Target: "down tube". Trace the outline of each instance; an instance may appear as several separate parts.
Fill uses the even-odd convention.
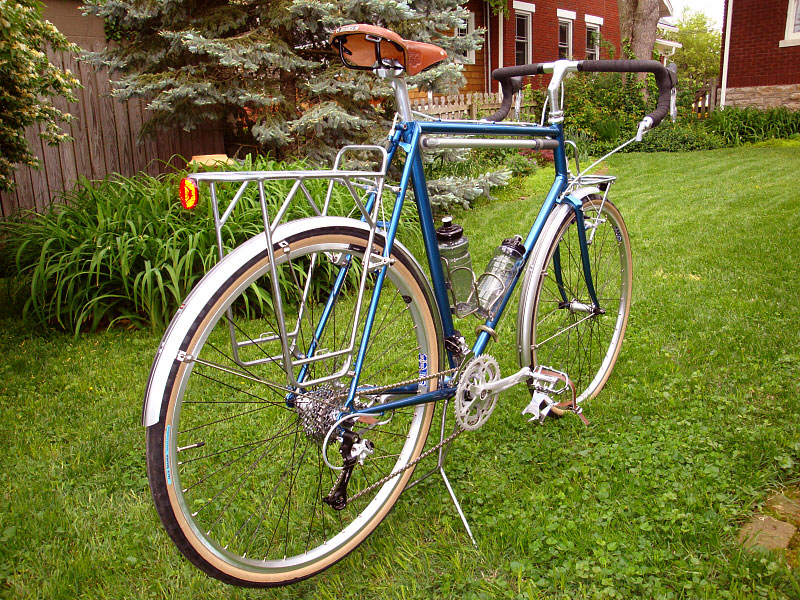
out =
[[[554,153],[556,174],[553,183],[537,216],[524,242],[525,254],[522,260],[523,266],[518,269],[509,287],[506,291],[499,304],[494,317],[486,320],[485,325],[489,330],[496,330],[508,303],[515,290],[521,276],[525,270],[524,266],[527,262],[550,214],[567,185],[568,179],[563,140],[563,131],[559,128],[557,139],[561,142]],[[485,350],[491,338],[491,334],[483,329],[479,334],[472,348],[474,354],[479,357]]]

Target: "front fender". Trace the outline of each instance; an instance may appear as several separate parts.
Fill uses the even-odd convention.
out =
[[[559,229],[572,210],[572,203],[583,204],[583,199],[591,195],[603,195],[598,187],[588,186],[577,189],[569,194],[566,201],[562,201],[553,211],[545,224],[528,261],[520,290],[520,298],[518,310],[516,340],[518,363],[521,367],[531,366],[531,339],[536,288],[538,284],[541,272],[544,268],[550,246],[554,241]]]

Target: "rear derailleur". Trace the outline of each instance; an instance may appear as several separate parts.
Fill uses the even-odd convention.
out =
[[[344,430],[341,435],[340,451],[343,461],[343,466],[336,482],[327,496],[322,499],[323,502],[339,512],[347,506],[347,487],[354,468],[358,464],[363,465],[366,458],[374,453],[374,445],[369,439],[363,439],[355,432],[348,430]]]

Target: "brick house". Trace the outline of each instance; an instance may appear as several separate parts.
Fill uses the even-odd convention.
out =
[[[609,45],[614,47],[613,56],[620,59],[620,33],[617,0],[506,0],[506,9],[502,15],[494,14],[487,1],[469,0],[466,7],[470,12],[468,29],[481,28],[485,30],[483,48],[462,59],[467,84],[463,92],[499,91],[497,83],[491,80],[491,71],[499,67],[536,62],[548,62],[558,58],[583,59],[610,58]],[[671,16],[672,9],[669,0],[660,0],[660,17]]]
[[[729,106],[755,106],[761,109],[778,106],[785,106],[792,109],[800,109],[800,0],[726,0],[722,41],[722,77],[721,104]]]

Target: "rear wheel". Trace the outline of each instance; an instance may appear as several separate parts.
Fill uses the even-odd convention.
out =
[[[201,282],[186,303],[187,322],[177,316],[161,347],[171,347],[170,336],[180,339],[178,356],[160,354],[156,361],[170,361],[170,376],[164,388],[148,390],[161,400],[160,422],[148,428],[148,473],[154,500],[162,522],[181,552],[203,571],[228,583],[249,586],[276,586],[310,577],[337,562],[364,540],[388,513],[411,477],[412,467],[391,478],[421,454],[429,429],[434,406],[419,405],[384,413],[378,417],[344,422],[358,437],[371,443],[354,469],[346,491],[351,502],[338,511],[323,502],[337,482],[343,461],[335,434],[324,444],[340,413],[353,374],[337,351],[348,347],[354,325],[358,347],[366,307],[355,322],[361,262],[368,234],[360,228],[312,227],[286,237],[273,245],[278,276],[296,297],[285,297],[286,324],[294,337],[293,358],[302,361],[311,344],[330,358],[309,364],[302,381],[318,381],[297,393],[288,387],[276,331],[280,331],[272,306],[268,249],[233,251]],[[366,391],[357,398],[357,408],[396,399],[396,395],[367,394],[368,390],[438,371],[440,358],[433,301],[426,281],[410,256],[397,244],[388,271],[358,388]],[[320,336],[317,327],[333,284],[348,256],[354,257],[335,305],[327,311],[327,325]],[[405,394],[416,394],[435,388],[435,381],[425,381]],[[368,304],[376,278],[370,273],[362,303]],[[236,359],[232,351],[231,330],[243,344]],[[297,306],[310,281],[301,312]],[[345,374],[326,380],[326,376],[345,370]]]
[[[593,283],[601,310],[593,311],[584,275],[575,214],[573,210],[560,213],[560,222],[552,224],[534,249],[532,260],[536,275],[532,317],[527,320],[530,327],[530,363],[532,367],[545,366],[566,373],[575,386],[576,395],[579,402],[597,395],[606,383],[619,354],[630,310],[632,278],[630,241],[624,222],[618,210],[612,203],[597,196],[590,196],[583,200],[582,210],[586,231]]]

